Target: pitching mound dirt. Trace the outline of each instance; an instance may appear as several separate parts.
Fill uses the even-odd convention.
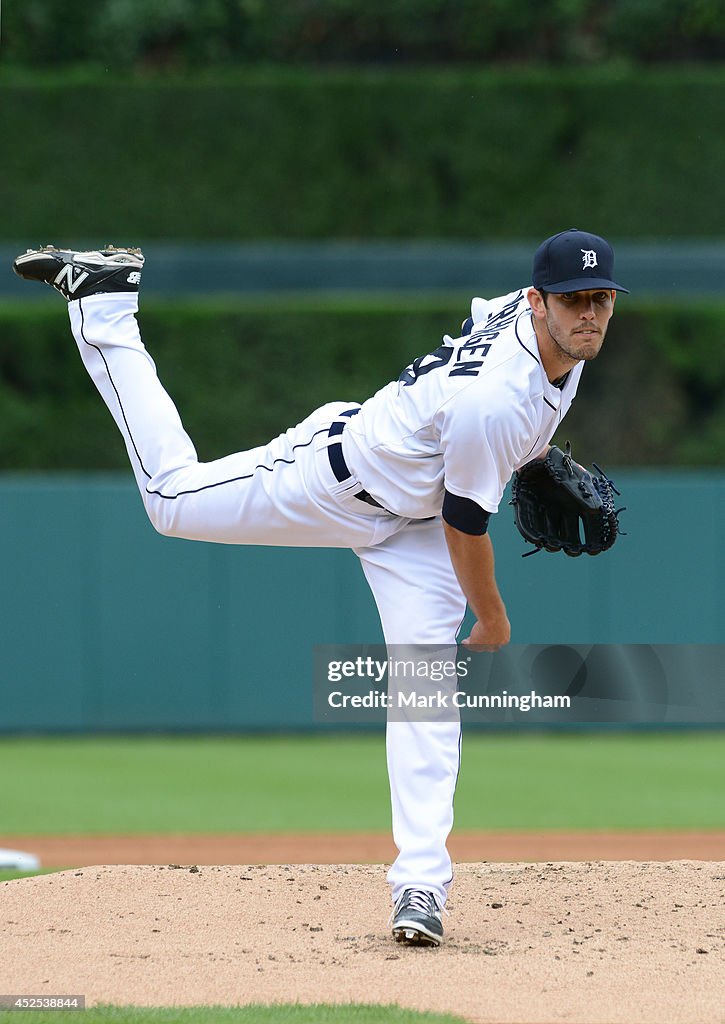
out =
[[[698,1024],[723,1020],[725,993],[723,897],[725,862],[676,861],[667,863],[612,862],[460,865],[451,894],[443,948],[413,949],[394,944],[387,925],[388,903],[383,867],[367,865],[221,866],[129,866],[93,867],[4,883],[0,886],[1,986],[6,993],[85,994],[89,1002],[148,1005],[241,1004],[255,1002],[394,1002],[410,1008],[457,1012],[472,1021],[496,1024]]]

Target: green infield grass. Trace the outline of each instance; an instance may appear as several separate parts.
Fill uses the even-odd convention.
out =
[[[80,1012],[78,1018],[70,1011],[49,1010],[45,1011],[23,1010],[20,1016],[16,1010],[0,1010],[0,1022],[22,1020],[26,1024],[58,1024],[59,1019],[81,1021],[85,1024],[464,1024],[460,1017],[445,1014],[419,1013],[392,1005],[354,1004],[333,1006],[321,1004],[305,1006],[297,1004],[280,1004],[272,1006],[253,1005],[242,1007],[214,1007],[162,1008],[98,1006]]]
[[[270,832],[368,831],[389,829],[390,819],[383,736],[376,734],[334,736],[11,738],[0,739],[0,819],[3,834]],[[725,827],[725,733],[700,733],[550,734],[471,734],[464,736],[462,768],[455,798],[457,829],[716,829]]]
[[[30,877],[56,872],[64,869],[56,868],[48,868],[35,871],[22,871],[7,869],[0,869],[0,882],[11,881],[21,878]]]

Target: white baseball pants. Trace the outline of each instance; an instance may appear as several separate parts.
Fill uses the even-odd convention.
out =
[[[379,610],[386,644],[453,645],[465,611],[465,601],[452,568],[440,520],[413,521],[395,516],[354,497],[365,484],[353,479],[337,482],[327,456],[329,426],[355,402],[337,402],[324,406],[267,445],[201,464],[175,407],[159,381],[154,363],[143,345],[135,315],[139,304],[137,295],[100,294],[68,303],[71,325],[83,362],[121,431],[146,511],[154,527],[164,535],[221,543],[290,546],[350,547],[358,554]],[[394,902],[407,886],[431,890],[444,904],[452,874],[446,843],[453,821],[453,799],[460,759],[460,726],[458,722],[390,721],[387,728],[387,756],[392,806],[393,837],[400,852],[388,875]]]

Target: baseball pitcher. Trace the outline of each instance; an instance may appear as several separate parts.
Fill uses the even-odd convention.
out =
[[[144,256],[136,248],[78,252],[47,247],[18,256],[13,268],[21,277],[48,283],[68,300],[71,328],[83,362],[122,434],[146,511],[154,527],[163,535],[221,543],[350,547],[358,555],[378,608],[386,644],[455,646],[468,602],[476,621],[465,643],[492,651],[510,641],[510,624],[496,582],[488,525],[512,476],[550,456],[550,440],[571,405],[584,365],[600,352],[621,286],[614,281],[611,245],[594,234],[572,229],[545,240],[534,255],[532,284],[491,300],[474,299],[461,336],[414,360],[399,376],[362,404],[340,399],[320,408],[264,446],[202,464],[140,336],[136,316]],[[441,916],[452,874],[446,843],[453,821],[453,799],[460,758],[460,723],[397,721],[387,724],[387,746],[394,838],[399,854],[390,871],[395,939],[413,944],[439,946],[443,935]],[[521,514],[537,547],[593,554],[609,545],[612,531],[577,548],[578,520],[545,514],[546,535],[535,529],[536,513]],[[555,485],[583,472],[566,454],[548,474]],[[598,500],[585,477],[566,488],[568,501]],[[528,497],[533,489],[522,484],[517,493]],[[550,493],[535,505],[545,509]]]

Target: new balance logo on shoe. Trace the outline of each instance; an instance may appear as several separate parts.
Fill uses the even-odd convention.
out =
[[[68,293],[72,294],[90,277],[89,272],[68,264],[64,266],[54,279],[52,283],[60,289],[65,288]]]
[[[136,285],[140,284],[141,278],[141,272],[135,271],[128,275],[127,279],[127,283],[132,285]]]

